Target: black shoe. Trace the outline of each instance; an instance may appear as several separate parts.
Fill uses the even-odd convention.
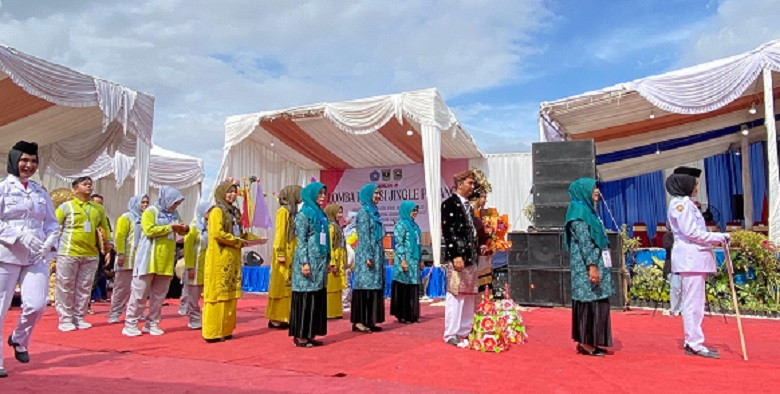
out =
[[[21,347],[19,344],[12,341],[12,336],[8,336],[8,345],[12,347],[13,347],[14,351],[15,358],[21,363],[27,363],[31,360],[29,358],[29,354],[26,350],[24,351],[19,351],[18,352],[17,347]]]
[[[233,335],[232,334],[225,337],[224,336],[224,340],[229,340],[233,339]]]
[[[703,357],[707,358],[720,359],[719,351],[712,349],[707,349],[700,351],[696,351],[686,344],[684,348],[686,355],[694,355]]]
[[[608,355],[608,351],[606,349],[598,347],[595,347],[594,352],[595,353],[598,355],[603,356]]]
[[[362,329],[357,326],[357,324],[353,324],[352,327],[352,331],[356,332],[369,333],[373,331],[368,327],[364,326],[363,327]]]
[[[309,343],[316,347],[325,345],[324,344],[324,342],[311,338],[307,340]]]
[[[593,350],[589,351],[584,348],[581,344],[577,344],[577,350],[579,354],[591,356],[604,357],[605,353],[598,352],[595,348]]]
[[[9,375],[8,374],[3,368],[0,368],[0,378],[5,378]]]
[[[306,340],[300,341],[296,338],[293,338],[293,341],[296,347],[304,347],[309,348],[307,347],[311,347],[314,345],[312,343]]]
[[[460,342],[457,337],[453,336],[454,337],[450,337],[446,342],[446,343],[454,346],[458,346],[459,342]]]
[[[226,340],[223,338],[211,338],[209,339],[203,339],[208,343],[214,343],[223,342]]]
[[[369,326],[368,329],[372,332],[380,332],[384,330],[380,327],[376,326]]]
[[[281,322],[269,321],[268,324],[268,328],[277,329],[285,329],[289,328],[289,324],[287,323]]]

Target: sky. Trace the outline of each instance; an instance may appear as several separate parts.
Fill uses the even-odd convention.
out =
[[[747,51],[780,36],[780,0],[634,0],[630,1],[560,0],[425,1],[421,0],[308,1],[174,0],[120,2],[96,0],[0,0],[0,41],[21,51],[156,96],[153,142],[161,147],[202,158],[205,165],[204,193],[209,193],[221,161],[226,116],[332,101],[338,101],[436,87],[484,153],[524,152],[538,139],[538,104]]]

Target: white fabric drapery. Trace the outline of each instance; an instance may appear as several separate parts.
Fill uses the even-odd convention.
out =
[[[275,139],[268,131],[263,129],[264,121],[271,121],[280,117],[292,118],[295,124],[321,146],[321,150],[335,155],[353,168],[370,167],[379,165],[410,164],[416,162],[398,146],[378,132],[395,118],[398,124],[412,126],[407,130],[420,133],[427,192],[430,207],[441,207],[441,159],[470,158],[483,157],[472,137],[461,128],[456,117],[448,107],[436,89],[423,90],[335,103],[323,103],[277,111],[272,111],[228,117],[225,126],[225,141],[223,161],[217,183],[229,176],[262,175],[263,168],[239,163],[260,151],[272,153],[275,159],[289,162],[301,173],[307,170],[319,170],[325,168],[303,153]],[[440,209],[429,209],[431,231],[435,264],[440,264]],[[360,140],[363,145],[356,145],[353,139],[343,138],[335,132],[340,132],[355,136],[372,136]],[[345,147],[355,150],[372,150],[369,152],[344,152]],[[257,148],[245,148],[244,145],[253,145]],[[266,182],[261,181],[266,192]]]
[[[157,189],[165,185],[173,187],[181,191],[185,197],[185,201],[179,209],[179,213],[185,221],[189,221],[192,217],[200,197],[202,182],[205,175],[203,163],[201,159],[167,150],[155,145],[148,153],[150,165],[144,168],[150,173],[148,187],[138,190],[138,183],[125,182],[127,178],[137,176],[136,158],[117,151],[113,157],[105,150],[94,163],[78,173],[63,175],[55,172],[50,169],[39,174],[39,182],[49,190],[71,187],[70,181],[82,176],[92,177],[94,192],[104,196],[106,209],[110,218],[115,219],[120,215],[127,211],[127,203],[132,196],[144,192],[156,199]]]
[[[254,175],[258,177],[261,186],[266,195],[267,208],[273,220],[279,207],[278,199],[274,197],[272,193],[277,193],[284,187],[288,185],[305,185],[309,183],[311,178],[319,179],[319,170],[306,170],[289,161],[285,160],[267,147],[257,144],[243,143],[233,147],[228,155],[224,156],[220,171],[216,179],[215,186],[222,182],[229,176],[242,177]],[[262,256],[266,262],[270,258],[274,239],[275,223],[271,230],[257,229],[259,235],[269,237],[267,244],[249,248]],[[252,184],[252,193],[255,193],[256,185]],[[207,200],[214,201],[214,196],[210,195]]]
[[[525,206],[531,202],[532,177],[533,173],[531,153],[514,153],[510,154],[486,154],[484,158],[472,159],[468,162],[470,167],[476,167],[483,171],[491,184],[492,192],[487,197],[487,206],[497,208],[499,213],[508,215],[511,231],[525,231],[531,223],[523,213]]]
[[[138,92],[114,83],[69,69],[26,54],[0,43],[0,80],[7,78],[27,94],[55,105],[47,108],[41,107],[20,108],[20,117],[0,127],[0,147],[7,149],[20,138],[38,142],[41,147],[39,157],[41,171],[64,175],[79,172],[93,164],[105,150],[112,156],[118,151],[128,155],[136,155],[136,145],[151,145],[154,108],[154,96]],[[139,185],[147,185],[146,172],[140,170],[136,180]],[[30,100],[21,100],[25,105],[40,106]],[[141,161],[139,168],[146,169],[148,161]],[[25,112],[32,108],[37,108],[37,111]],[[143,155],[138,158],[144,160],[148,158]]]

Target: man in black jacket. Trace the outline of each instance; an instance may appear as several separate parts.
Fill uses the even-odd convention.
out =
[[[444,342],[455,346],[465,347],[473,322],[477,290],[477,266],[479,249],[474,217],[468,198],[473,192],[475,184],[475,176],[472,170],[465,170],[454,175],[455,192],[442,203],[441,211],[442,223],[442,244],[444,260],[446,264],[448,284],[445,305],[445,319]]]

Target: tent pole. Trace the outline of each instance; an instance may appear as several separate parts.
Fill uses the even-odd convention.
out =
[[[421,124],[421,131],[423,150],[425,184],[427,192],[427,206],[434,264],[437,267],[441,266],[441,183],[441,136],[442,132],[437,126]]]
[[[135,194],[148,193],[149,183],[149,174],[150,152],[151,146],[140,138],[136,137],[135,172]]]
[[[775,123],[772,72],[769,68],[764,68],[763,73],[763,80],[765,111],[765,124],[767,131],[767,145],[768,167],[769,183],[768,181],[769,211],[769,239],[776,244],[780,240],[780,171],[778,167],[777,144],[777,139]]]
[[[743,197],[743,209],[745,226],[744,228],[748,230],[752,230],[753,216],[753,205],[752,184],[750,174],[749,145],[748,136],[742,134],[741,141],[741,151],[742,173]]]

